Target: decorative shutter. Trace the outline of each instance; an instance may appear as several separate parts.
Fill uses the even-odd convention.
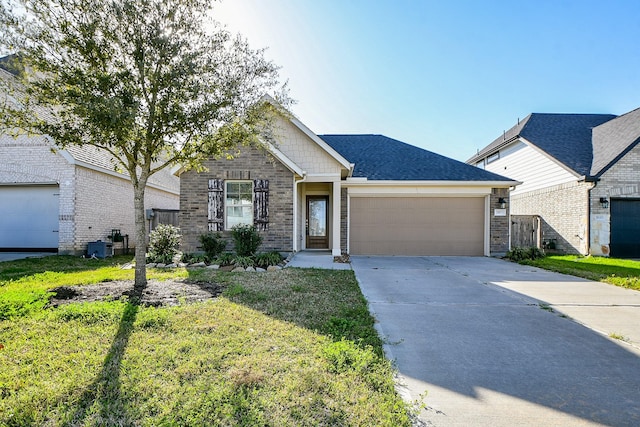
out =
[[[210,179],[208,182],[208,231],[224,231],[224,180],[220,179]]]
[[[268,230],[269,220],[268,203],[269,205],[269,180],[263,179],[254,179],[254,224],[258,230],[264,231]]]

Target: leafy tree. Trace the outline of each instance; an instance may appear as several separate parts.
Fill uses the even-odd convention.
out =
[[[256,142],[258,134],[270,141],[273,106],[260,98],[269,91],[279,90],[278,102],[287,102],[284,86],[278,87],[277,67],[265,59],[261,50],[252,50],[240,36],[232,36],[211,18],[211,0],[4,0],[0,5],[0,52],[18,54],[25,70],[17,77],[21,84],[3,88],[19,92],[20,105],[0,101],[0,123],[6,128],[50,135],[60,148],[72,145],[90,145],[106,151],[113,157],[115,169],[128,175],[133,187],[135,212],[136,286],[146,286],[144,194],[148,179],[161,169],[178,164],[186,168],[202,169],[202,161],[209,156],[220,156],[233,151],[238,144]]]

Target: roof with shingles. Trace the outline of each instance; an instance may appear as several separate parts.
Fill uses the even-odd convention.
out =
[[[595,128],[616,118],[613,114],[590,114],[532,113],[519,123],[476,154],[467,162],[474,163],[491,154],[516,139],[521,137],[580,175],[591,176],[594,152],[598,151],[596,145],[598,144],[592,136]],[[610,129],[609,134],[616,133]]]
[[[358,134],[354,135],[319,135],[319,137],[350,162],[355,164],[352,177],[363,177],[369,180],[428,181],[495,181],[514,182],[510,179],[464,163],[382,135]]]
[[[609,167],[640,142],[640,108],[639,108],[615,118],[598,126],[593,129],[593,159],[590,172],[591,176],[598,176],[605,172]]]
[[[63,149],[77,162],[82,162],[87,166],[93,168],[99,168],[118,173],[125,179],[129,179],[128,175],[120,171],[116,170],[116,161],[108,152],[89,145],[77,146],[79,145],[71,145]],[[0,68],[0,88],[11,91],[11,93],[4,93],[0,95],[6,98],[0,97],[0,102],[6,101],[14,107],[20,107],[20,97],[24,95],[21,90],[19,83],[13,74]],[[173,193],[179,193],[179,179],[171,173],[170,168],[166,167],[153,175],[149,179],[149,184],[157,186]],[[27,139],[22,138],[18,141],[5,133],[1,135],[0,141],[6,144],[12,141],[21,145],[29,145],[31,142],[41,144],[44,140],[55,150],[60,150],[60,147],[50,138],[43,138],[40,136],[32,136]],[[36,113],[41,117],[51,117],[46,109],[35,107]]]

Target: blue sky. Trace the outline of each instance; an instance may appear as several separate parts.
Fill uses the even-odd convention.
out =
[[[289,81],[291,95],[297,102],[292,112],[316,133],[368,133],[383,134],[459,160],[465,160],[531,112],[624,113],[640,106],[640,1],[542,0],[527,1],[383,0],[227,0],[214,6],[214,17],[231,31],[245,36],[254,48],[267,47],[266,56],[281,67],[281,77]]]

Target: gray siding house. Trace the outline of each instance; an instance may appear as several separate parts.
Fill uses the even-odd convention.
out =
[[[538,235],[536,244],[569,253],[622,257],[640,257],[640,134],[640,108],[619,116],[607,114],[546,114],[532,113],[469,159],[467,163],[521,182],[510,194],[510,210],[514,224],[521,217],[533,218],[536,223],[533,232]]]

